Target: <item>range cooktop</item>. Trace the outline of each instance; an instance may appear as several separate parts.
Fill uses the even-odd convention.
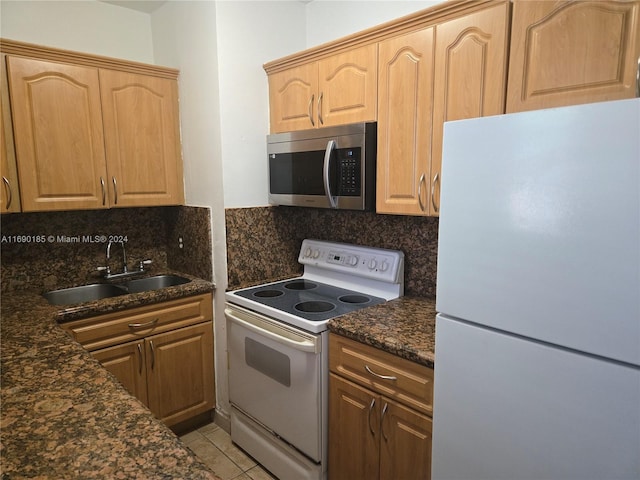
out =
[[[330,319],[355,310],[385,302],[384,298],[368,295],[355,291],[301,278],[297,278],[236,291],[235,294],[281,311],[304,318],[310,321],[321,321]]]
[[[325,332],[329,319],[363,308],[379,304],[403,295],[404,289],[404,256],[401,251],[306,239],[302,243],[298,260],[304,267],[303,276],[228,292],[224,295],[228,304],[243,307],[273,320],[286,323],[312,333]]]

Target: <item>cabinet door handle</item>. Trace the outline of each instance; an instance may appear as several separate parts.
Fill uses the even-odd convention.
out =
[[[397,377],[378,374],[372,371],[368,365],[365,365],[365,369],[368,373],[377,377],[381,379],[395,381],[397,380]]]
[[[436,186],[439,182],[439,172],[434,176],[433,181],[431,187],[431,202],[435,213],[436,211],[436,214],[439,210],[438,206],[436,205],[435,198],[435,190]]]
[[[373,436],[375,436],[375,433],[372,427],[371,426],[371,415],[376,402],[375,398],[373,398],[370,404],[368,415],[368,422],[370,431]]]
[[[143,359],[142,348],[140,342],[139,344],[138,342],[137,347],[139,358],[139,374],[142,375],[143,367]]]
[[[418,189],[418,200],[419,206],[421,211],[425,212],[425,207],[422,201],[422,186],[425,182],[425,174],[423,173],[420,178],[419,180]]]
[[[117,204],[118,200],[117,185],[117,183],[115,177],[112,177],[112,181],[114,189],[114,204]]]
[[[640,55],[638,58],[638,62],[636,74],[636,97],[640,97]]]
[[[315,126],[315,124],[313,116],[313,105],[315,96],[316,95],[312,94],[308,106],[308,116],[311,122],[312,126],[316,127]]]
[[[319,122],[320,124],[324,124],[324,122],[322,116],[322,108],[323,96],[323,92],[321,92],[319,96],[318,103],[318,114]]]
[[[7,196],[6,209],[9,209],[11,205],[12,201],[12,192],[10,183],[8,179],[4,176],[2,176],[2,179],[4,184],[6,188]]]
[[[380,428],[382,436],[386,442],[387,440],[388,442],[388,438],[384,432],[384,420],[388,407],[388,403],[385,403],[382,412],[380,424]]]
[[[153,371],[155,364],[155,350],[154,345],[152,340],[149,341],[150,346],[151,356],[151,368]]]
[[[103,178],[104,177],[100,177],[100,180],[102,192],[102,204],[103,206],[106,205],[106,195],[105,182]]]
[[[130,323],[129,322],[128,327],[132,329],[144,329],[149,328],[154,329],[157,324],[159,320],[159,317],[156,318],[146,323]]]

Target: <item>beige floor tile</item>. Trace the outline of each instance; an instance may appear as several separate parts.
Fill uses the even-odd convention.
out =
[[[267,471],[263,469],[260,465],[256,465],[256,466],[249,470],[245,472],[251,480],[275,480],[275,478]]]
[[[182,442],[188,445],[190,443],[197,440],[202,440],[203,436],[199,431],[195,430],[183,435],[179,437]]]
[[[232,442],[231,438],[227,432],[220,428],[212,432],[205,434],[205,437],[209,440],[235,463],[244,471],[247,471],[257,465],[256,461],[249,456]]]
[[[198,458],[210,468],[223,480],[230,480],[243,473],[242,469],[236,465],[233,461],[221,452],[218,448],[205,438],[201,440],[196,440],[188,445]]]
[[[216,424],[212,422],[203,426],[199,427],[196,431],[204,435],[213,432],[217,430],[221,430],[224,431],[221,427]]]
[[[236,477],[232,480],[253,480],[245,473],[241,473],[238,477]]]

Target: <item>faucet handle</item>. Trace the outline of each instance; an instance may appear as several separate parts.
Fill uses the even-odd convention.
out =
[[[104,276],[106,276],[110,275],[110,267],[108,266],[100,266],[95,269],[99,272],[104,272]]]
[[[148,260],[141,260],[139,263],[139,269],[140,271],[144,271],[145,270],[145,266],[150,265],[154,262],[150,259],[146,259]]]

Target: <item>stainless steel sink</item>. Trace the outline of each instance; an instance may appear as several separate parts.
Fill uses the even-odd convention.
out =
[[[192,280],[176,275],[160,275],[156,276],[127,281],[124,286],[130,293],[136,293],[159,289],[184,284],[189,282]]]
[[[76,287],[51,291],[44,293],[43,296],[50,304],[57,305],[68,305],[103,299],[123,295],[130,293],[139,293],[184,284],[192,280],[176,275],[158,275],[129,281],[123,284],[92,284]]]
[[[56,290],[47,292],[43,294],[49,303],[55,305],[65,305],[81,303],[96,300],[127,294],[129,292],[120,286],[109,284],[91,284],[82,286]]]

